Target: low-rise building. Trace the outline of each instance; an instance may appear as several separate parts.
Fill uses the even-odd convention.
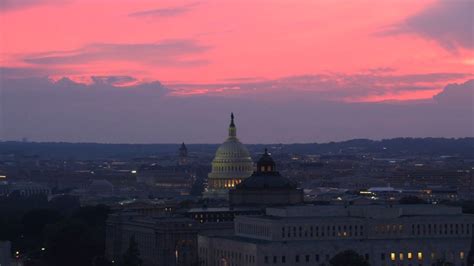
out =
[[[132,237],[136,243],[144,266],[188,266],[199,265],[197,254],[197,236],[198,232],[204,234],[208,233],[217,234],[230,234],[232,231],[232,222],[208,223],[200,223],[191,218],[186,217],[179,215],[168,215],[152,216],[135,213],[125,212],[109,215],[106,226],[106,256],[110,261],[119,263],[129,246]]]
[[[234,235],[220,236],[199,235],[198,240],[198,255],[204,266],[243,265],[329,265],[329,260],[340,252],[351,249],[365,257],[371,265],[434,265],[439,259],[458,265],[466,265],[466,259],[470,249],[474,226],[474,215],[463,214],[461,208],[432,205],[381,205],[331,206],[294,206],[267,208],[264,216],[239,216],[234,219]]]

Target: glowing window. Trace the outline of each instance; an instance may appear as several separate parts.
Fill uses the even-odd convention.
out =
[[[403,261],[404,257],[404,254],[403,253],[399,253],[399,260],[402,261]]]
[[[459,254],[460,259],[463,260],[465,256],[464,257],[464,253],[462,250]]]
[[[393,251],[390,255],[390,259],[393,261],[397,260],[396,259],[396,255]]]
[[[423,258],[423,253],[422,252],[418,252],[417,254],[418,260],[422,260]]]
[[[412,252],[409,252],[407,253],[407,257],[410,261],[413,257],[413,256]]]

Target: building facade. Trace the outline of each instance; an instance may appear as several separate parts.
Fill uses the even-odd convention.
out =
[[[215,157],[212,162],[212,169],[208,176],[207,187],[203,194],[203,198],[220,199],[228,200],[228,191],[232,189],[253,173],[253,163],[250,154],[245,146],[241,143],[237,137],[237,130],[234,121],[234,115],[231,113],[231,121],[229,127],[227,140],[217,149]]]
[[[474,215],[463,214],[461,208],[430,205],[380,205],[346,206],[299,206],[275,208],[267,208],[265,216],[238,216],[234,222],[234,236],[210,236],[200,235],[198,239],[198,253],[203,266],[246,265],[328,265],[331,258],[340,252],[351,249],[365,257],[371,265],[410,265],[414,266],[435,265],[439,261],[445,261],[461,266],[465,266],[467,257],[471,248],[471,240],[474,228]]]
[[[139,215],[131,213],[121,213],[119,214],[111,215],[107,221],[106,230],[106,257],[111,261],[115,263],[121,261],[125,252],[130,244],[130,239],[133,237],[137,244],[140,256],[143,262],[143,266],[175,266],[196,265],[197,261],[196,247],[197,243],[196,235],[197,231],[197,225],[193,220],[181,217],[154,217]]]
[[[195,218],[191,214],[187,217],[183,215],[173,214],[165,214],[157,216],[152,216],[140,214],[136,212],[121,212],[109,215],[106,224],[106,246],[105,253],[108,260],[119,264],[129,246],[132,236],[137,244],[140,256],[143,262],[143,266],[196,266],[200,265],[197,255],[197,234],[232,234],[233,223],[222,219],[218,222],[202,221],[203,217]]]

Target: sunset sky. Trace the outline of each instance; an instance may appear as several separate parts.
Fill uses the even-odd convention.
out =
[[[147,143],[154,142],[218,143],[224,138],[229,112],[235,112],[242,142],[318,142],[356,138],[425,137],[431,136],[454,137],[473,136],[474,66],[474,1],[467,0],[423,1],[384,0],[256,1],[190,1],[48,0],[0,0],[0,57],[1,115],[0,138],[13,140],[25,137],[34,141],[119,142]]]

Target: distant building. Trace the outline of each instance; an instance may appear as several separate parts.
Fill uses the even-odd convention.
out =
[[[162,215],[168,213],[173,213],[178,207],[178,203],[174,201],[161,200],[141,199],[135,199],[131,200],[127,200],[123,201],[111,206],[111,210],[114,212],[127,212],[134,213],[146,216],[157,216]]]
[[[461,208],[432,205],[393,205],[334,206],[300,206],[273,208],[267,208],[265,216],[237,216],[234,222],[234,235],[220,236],[200,235],[198,239],[198,254],[203,266],[243,265],[329,265],[329,260],[336,254],[345,250],[352,249],[367,259],[371,265],[435,265],[439,259],[461,266],[465,266],[471,243],[474,227],[474,215],[463,214]]]
[[[195,178],[194,174],[185,167],[175,166],[161,166],[155,163],[155,164],[141,166],[137,173],[137,182],[146,184],[157,189],[167,190],[174,191],[179,194],[188,194],[194,182]]]
[[[297,188],[297,183],[281,175],[276,170],[276,164],[265,148],[264,153],[258,162],[256,171],[248,178],[244,179],[241,183],[237,185],[235,189],[229,191],[229,200],[231,205],[269,206],[274,205],[290,205],[303,203],[304,199],[304,194],[302,189]]]
[[[51,189],[48,187],[44,185],[33,182],[14,182],[16,183],[9,184],[8,187],[9,194],[17,194],[23,197],[37,196],[39,195],[50,196],[51,194]]]
[[[212,162],[212,170],[208,177],[208,189],[203,193],[203,197],[217,199],[228,199],[228,191],[234,188],[246,178],[253,174],[253,163],[250,154],[245,146],[241,143],[237,137],[236,128],[234,121],[234,115],[231,113],[231,121],[229,127],[229,132],[227,140],[219,147]]]
[[[186,166],[188,163],[188,152],[187,148],[183,142],[181,145],[180,149],[179,147],[179,152],[178,165],[182,166]]]
[[[186,216],[195,220],[200,223],[220,223],[233,222],[234,218],[240,215],[259,215],[264,214],[264,210],[260,207],[209,207],[211,208],[206,207],[202,208],[192,208],[186,211],[185,214]],[[229,223],[229,229],[233,227],[233,225]]]

